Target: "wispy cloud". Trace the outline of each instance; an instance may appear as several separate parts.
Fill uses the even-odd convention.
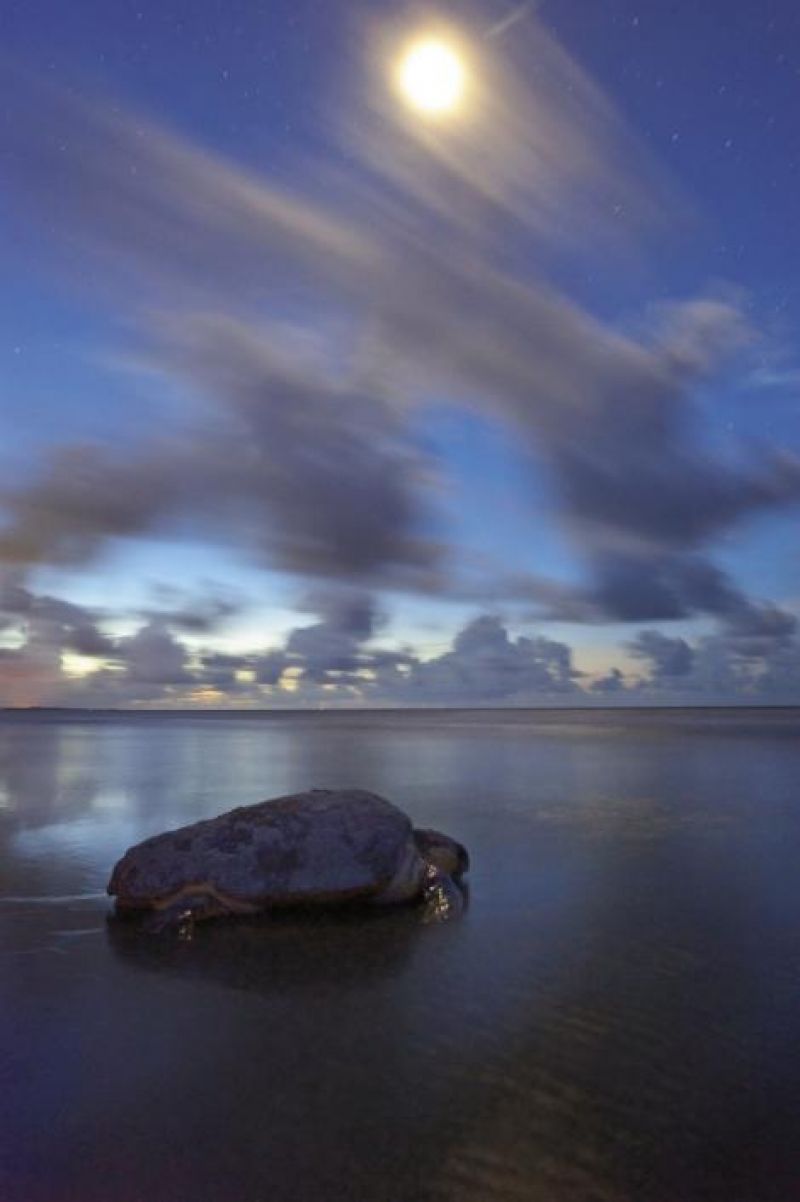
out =
[[[707,438],[696,395],[727,364],[745,360],[756,337],[734,295],[716,293],[657,308],[636,335],[599,320],[530,266],[553,257],[639,244],[644,232],[686,217],[676,189],[633,137],[607,98],[523,5],[494,26],[514,21],[514,38],[477,38],[473,95],[462,120],[438,128],[407,120],[380,87],[331,130],[332,148],[311,183],[304,162],[289,170],[244,168],[155,123],[33,84],[13,88],[15,111],[0,132],[8,195],[20,221],[38,222],[72,271],[89,259],[121,313],[136,322],[151,365],[211,402],[188,410],[181,437],[145,427],[137,444],[118,447],[59,445],[26,482],[1,492],[0,559],[21,570],[34,564],[85,564],[111,540],[169,531],[223,540],[264,565],[360,590],[387,588],[513,599],[548,620],[648,623],[707,613],[718,618],[727,649],[759,646],[764,656],[793,637],[793,616],[745,594],[713,561],[717,543],[740,522],[800,501],[799,457],[767,446],[730,456]],[[512,430],[521,454],[545,474],[584,581],[573,587],[508,570],[469,587],[436,503],[444,466],[416,437],[415,415],[436,399],[475,409]],[[421,691],[473,685],[477,671],[484,694],[504,695],[499,681],[536,681],[557,692],[580,687],[567,659],[544,639],[515,641],[485,622],[431,667],[411,666],[407,675]],[[201,680],[198,665],[186,669],[173,624],[155,614],[105,682],[141,675],[148,654]],[[278,679],[286,662],[313,676],[311,647],[360,642],[322,615],[316,632],[265,653],[257,674]],[[365,38],[379,67],[395,31],[369,23]],[[204,670],[232,683],[240,670],[210,652]],[[656,678],[668,661],[650,640],[647,653]],[[336,169],[345,151],[348,173]]]
[[[528,1],[511,8],[505,16],[490,27],[486,33],[486,38],[501,37],[520,22],[531,16],[538,6],[535,0],[526,0]]]

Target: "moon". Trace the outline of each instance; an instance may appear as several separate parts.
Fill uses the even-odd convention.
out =
[[[397,77],[398,86],[403,99],[413,108],[428,115],[439,116],[453,112],[458,108],[464,93],[466,72],[463,61],[456,51],[444,41],[433,37],[420,39],[410,46],[400,60]]]

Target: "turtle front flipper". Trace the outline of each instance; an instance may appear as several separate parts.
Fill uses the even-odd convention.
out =
[[[453,880],[451,876],[432,865],[428,865],[422,897],[423,902],[422,921],[425,924],[441,923],[459,917],[465,909],[466,901],[463,889]]]

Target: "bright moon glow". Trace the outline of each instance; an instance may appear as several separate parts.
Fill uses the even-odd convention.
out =
[[[457,54],[444,42],[434,39],[426,39],[415,44],[408,50],[401,62],[398,75],[400,88],[406,100],[414,107],[424,112],[435,114],[444,113],[454,110],[460,101],[464,88],[464,66]]]

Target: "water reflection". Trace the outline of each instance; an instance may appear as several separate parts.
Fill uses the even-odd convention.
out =
[[[0,722],[0,789],[4,802],[0,815],[3,830],[43,826],[54,819],[65,820],[82,813],[91,804],[98,790],[101,773],[86,752],[84,737],[80,727],[54,723],[16,722],[12,724]]]
[[[259,993],[285,995],[287,991],[318,993],[361,988],[376,978],[395,975],[411,958],[420,936],[420,912],[415,908],[394,912],[349,908],[340,912],[282,914],[256,919],[224,919],[196,924],[189,939],[179,937],[178,931],[155,936],[144,931],[139,921],[109,917],[106,935],[112,951],[130,966]]]

